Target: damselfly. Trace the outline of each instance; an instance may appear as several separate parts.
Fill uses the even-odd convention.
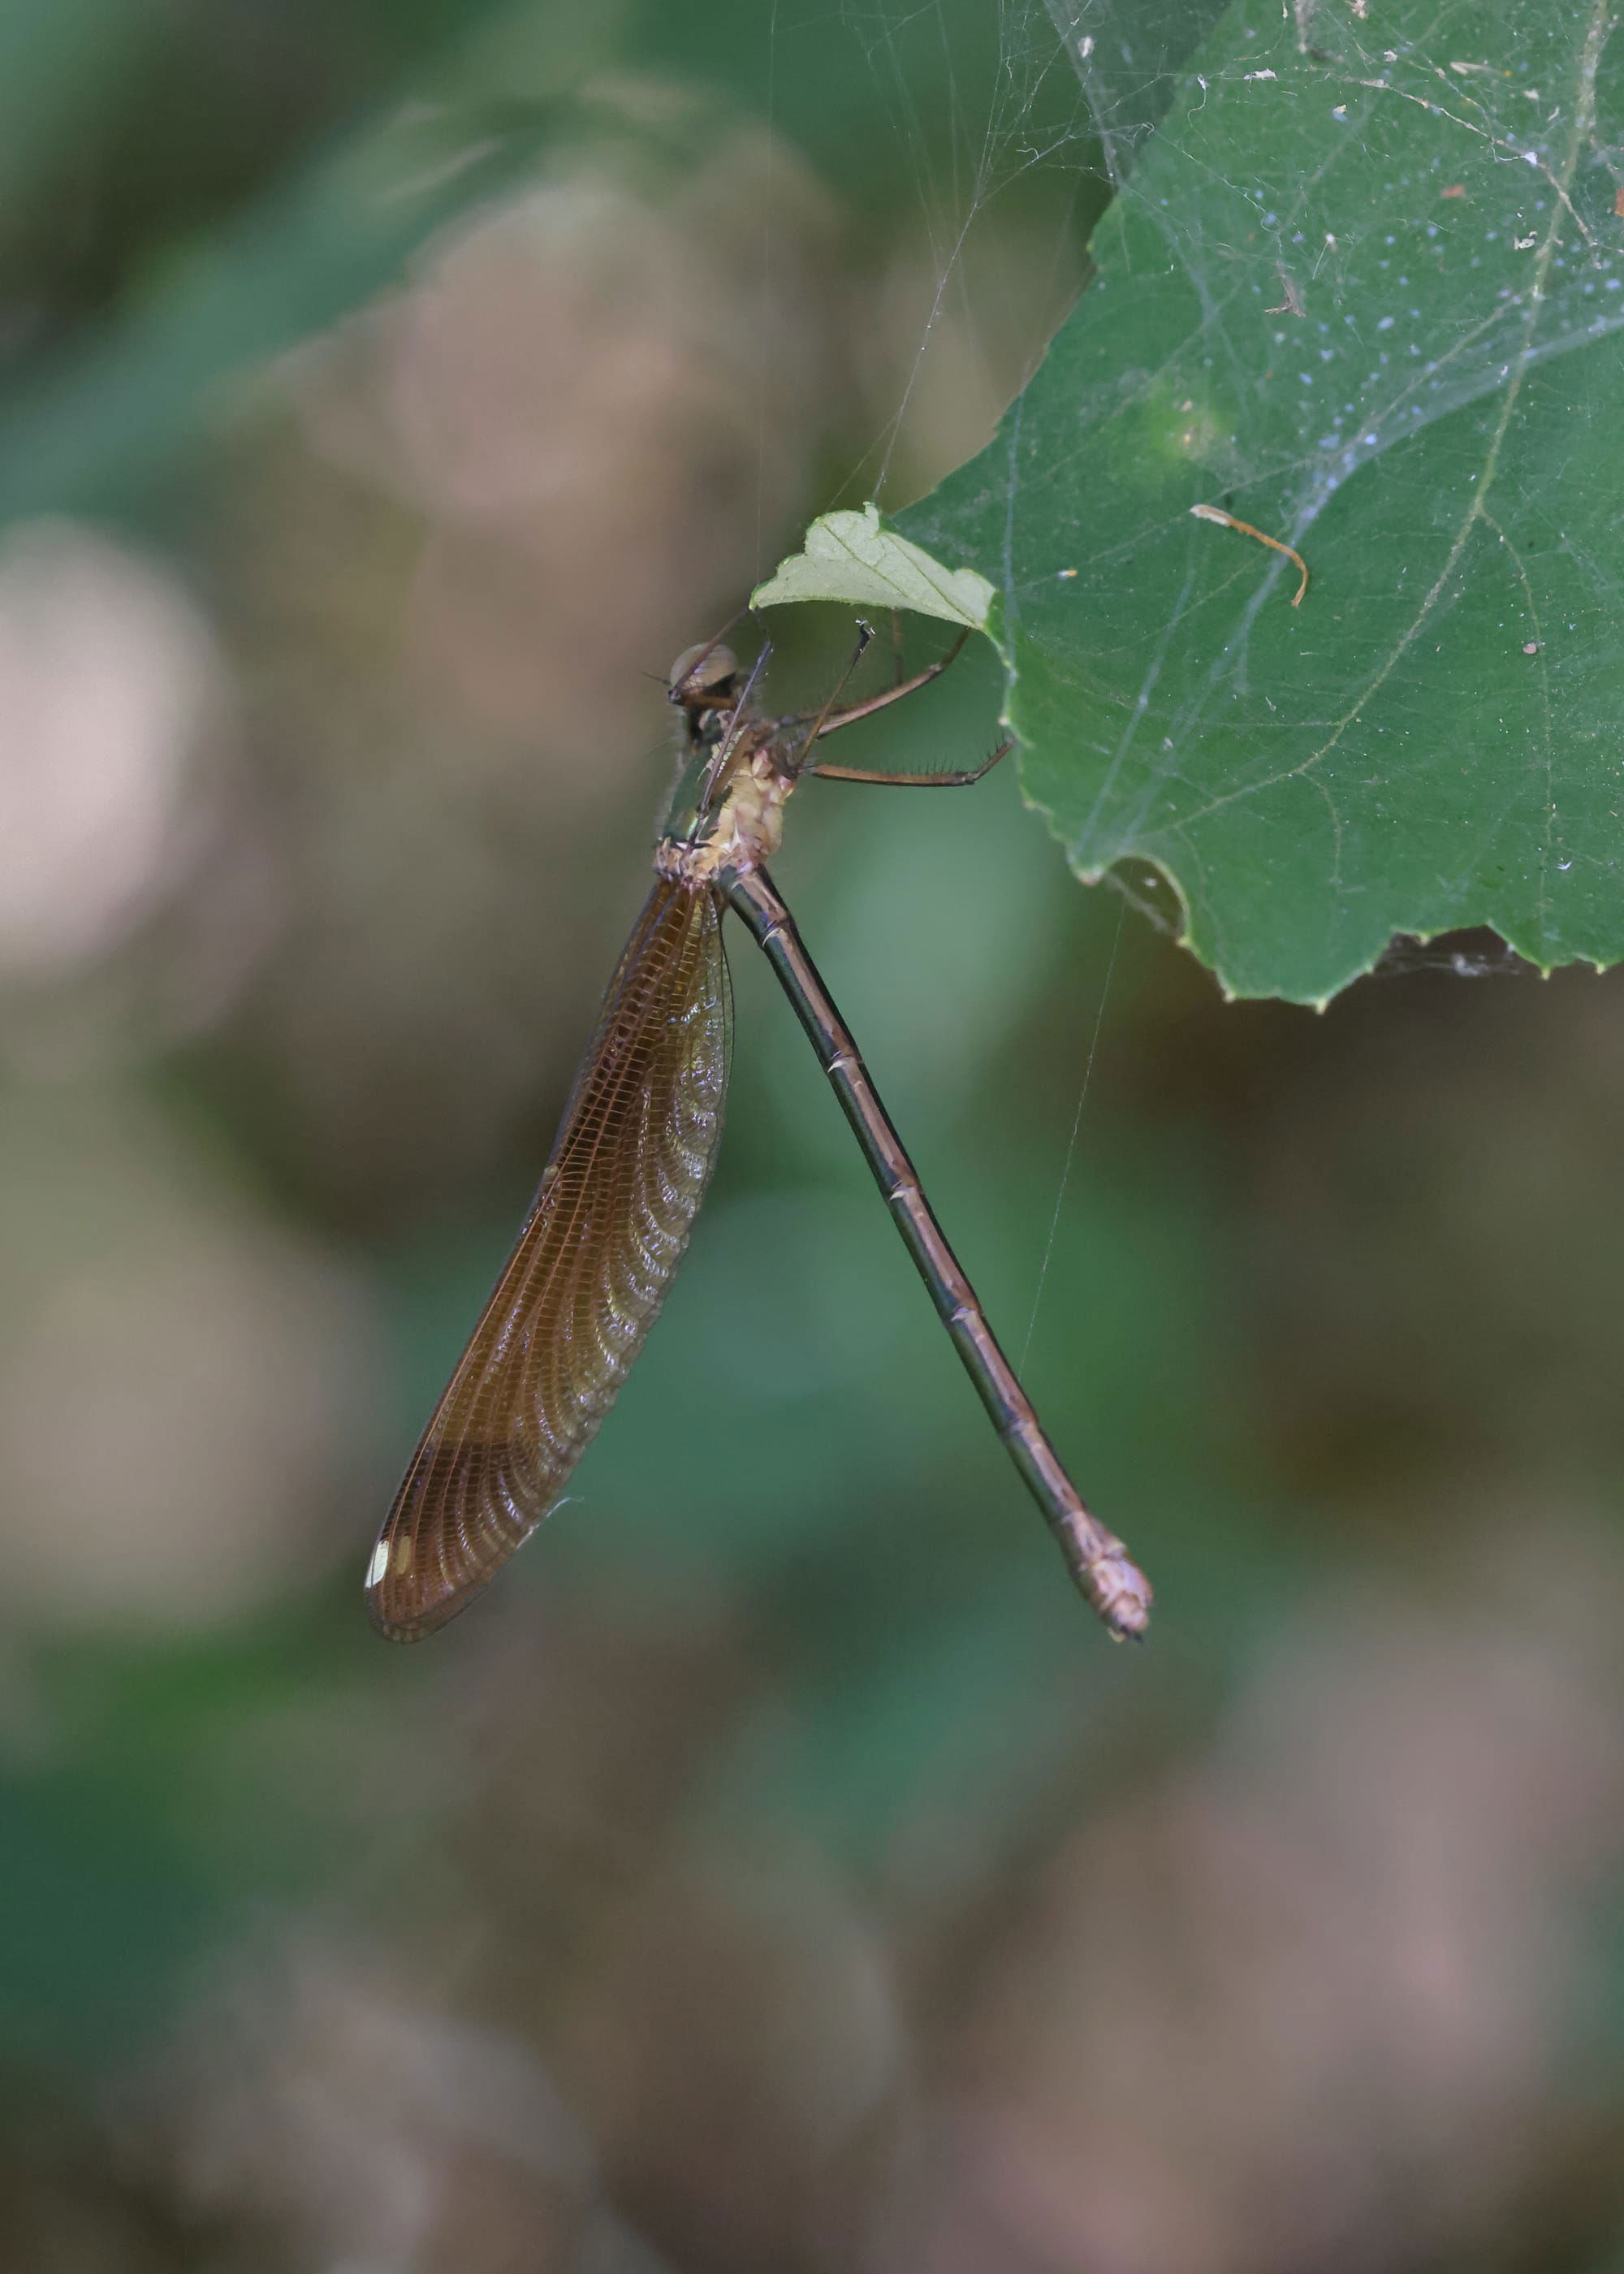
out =
[[[665,1295],[703,1198],[718,1146],[728,1067],[731,1009],[720,919],[731,907],[763,949],[798,1013],[952,1341],[1016,1465],[1056,1535],[1075,1582],[1116,1638],[1143,1634],[1152,1591],[1118,1540],[1087,1510],[1037,1419],[931,1209],[865,1065],[763,864],[778,850],[785,801],[808,776],[917,787],[967,786],[1005,756],[1006,743],[974,769],[903,776],[827,764],[813,755],[824,737],[938,677],[968,634],[936,662],[864,702],[838,708],[843,680],[818,713],[769,718],[751,701],[761,663],[745,682],[734,655],[718,642],[688,651],[673,666],[666,694],[684,717],[688,763],[654,856],[655,883],[612,980],[529,1217],[385,1519],[366,1577],[372,1616],[386,1638],[416,1640],[462,1610],[553,1508],[626,1378]]]

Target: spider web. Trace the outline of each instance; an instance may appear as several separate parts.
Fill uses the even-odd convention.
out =
[[[883,112],[893,150],[907,171],[928,253],[930,290],[888,416],[846,486],[853,494],[894,504],[908,481],[896,459],[921,389],[950,326],[956,335],[945,350],[975,357],[989,384],[1005,399],[1024,386],[1086,274],[1083,251],[1089,231],[1131,171],[1134,155],[1171,95],[1177,63],[1217,11],[1216,0],[1154,0],[1128,11],[1116,0],[1004,0],[978,16],[964,7],[890,8],[843,2],[840,19]],[[1014,207],[1025,292],[1013,310],[978,258],[989,237],[992,267],[1011,238],[1000,224]]]
[[[1486,924],[1537,966],[1624,953],[1615,879],[1620,802],[1612,746],[1620,548],[1614,508],[1620,267],[1620,48],[1606,9],[1298,0],[1284,11],[1051,4],[1000,8],[990,67],[943,11],[847,11],[846,18],[906,139],[935,261],[934,292],[894,413],[860,469],[889,509],[906,491],[906,434],[950,318],[986,339],[987,306],[974,292],[976,237],[1035,183],[1067,183],[1066,227],[1093,227],[1090,283],[1044,356],[1028,342],[997,435],[898,523],[950,569],[969,565],[990,580],[1026,785],[1084,877],[1147,862],[1173,888],[1184,937],[1234,991],[1320,1001],[1377,961],[1391,939]],[[945,49],[946,142],[927,132],[918,59],[930,39]],[[1312,588],[1294,612],[1292,571],[1238,525],[1301,550]],[[1191,521],[1193,505],[1233,520],[1227,529]]]

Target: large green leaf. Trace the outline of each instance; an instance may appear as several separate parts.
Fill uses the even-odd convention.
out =
[[[1257,7],[1230,8],[1194,64],[1093,241],[1098,275],[989,448],[895,525],[949,569],[974,567],[997,588],[990,627],[1004,653],[1027,790],[1086,878],[1132,857],[1156,863],[1183,900],[1189,942],[1233,992],[1320,1001],[1372,964],[1391,936],[1486,922],[1538,964],[1624,956],[1620,728],[1624,682],[1618,597],[1624,564],[1624,221],[1617,217],[1621,51],[1608,6],[1554,0]],[[1244,534],[1191,516],[1205,502],[1301,547],[1312,581],[1295,609],[1296,568]]]

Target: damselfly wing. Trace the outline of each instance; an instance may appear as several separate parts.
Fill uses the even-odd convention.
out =
[[[711,892],[662,878],[652,890],[613,976],[538,1192],[515,1248],[412,1460],[381,1532],[368,1571],[368,1597],[375,1624],[390,1639],[416,1640],[450,1619],[483,1587],[553,1506],[630,1369],[667,1291],[704,1193],[719,1143],[727,1073],[730,1000],[718,904]]]

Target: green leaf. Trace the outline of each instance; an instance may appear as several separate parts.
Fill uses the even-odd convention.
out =
[[[1486,922],[1538,965],[1624,956],[1624,787],[1619,744],[1624,671],[1617,599],[1623,578],[1624,222],[1614,214],[1624,105],[1624,47],[1605,6],[1505,0],[1458,12],[1395,0],[1378,10],[1232,7],[1203,49],[1092,243],[1098,275],[990,446],[897,523],[946,569],[972,566],[998,588],[989,627],[1004,656],[1026,790],[1086,879],[1127,858],[1155,863],[1181,896],[1189,943],[1234,993],[1320,1002],[1372,964],[1390,937]],[[1247,535],[1191,517],[1206,503],[1301,550],[1312,577],[1298,608],[1296,568]]]
[[[844,600],[864,606],[911,610],[976,629],[985,629],[996,588],[974,569],[947,570],[918,546],[883,526],[877,508],[871,501],[860,511],[838,511],[819,518],[808,529],[803,551],[788,558],[752,595],[752,606],[814,600]]]

